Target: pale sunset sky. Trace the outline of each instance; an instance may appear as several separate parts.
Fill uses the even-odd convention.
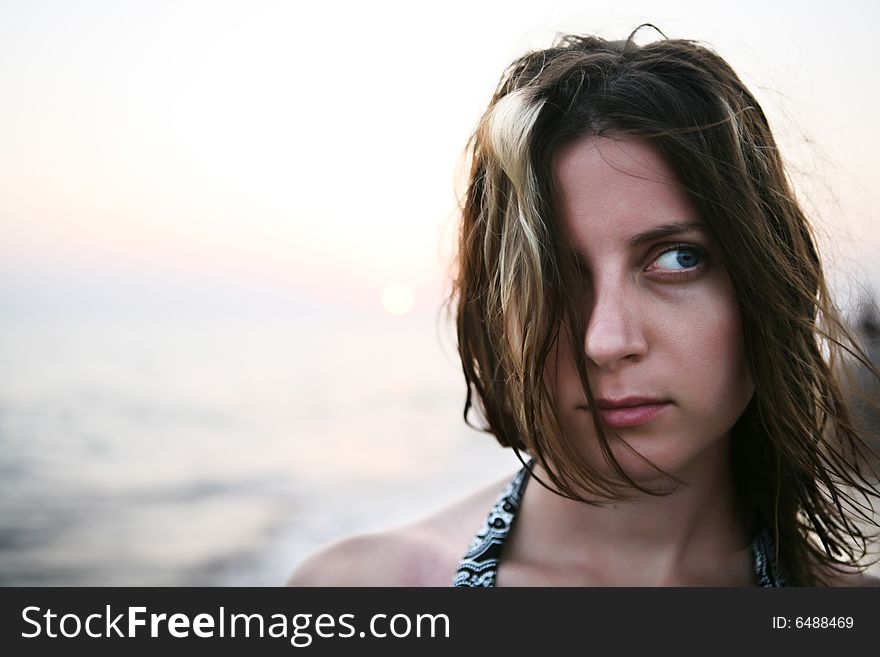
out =
[[[621,39],[641,22],[654,22],[670,37],[703,40],[727,58],[757,94],[772,121],[799,188],[821,215],[818,231],[836,236],[831,256],[840,270],[880,285],[880,238],[876,229],[880,135],[874,127],[880,92],[874,40],[880,4],[869,2],[708,2],[456,1],[430,4],[411,2],[160,2],[5,0],[0,11],[0,313],[90,296],[98,288],[112,302],[146,289],[185,296],[209,287],[231,295],[265,293],[295,303],[300,299],[377,308],[392,295],[398,304],[434,313],[443,289],[454,226],[455,174],[462,150],[505,65],[527,49],[548,45],[557,31],[588,32]]]

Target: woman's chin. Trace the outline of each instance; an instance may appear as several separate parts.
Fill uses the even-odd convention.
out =
[[[678,440],[673,445],[659,437],[655,436],[650,438],[627,440],[629,447],[618,438],[610,438],[610,445],[615,458],[625,473],[638,484],[657,491],[672,490],[681,482],[687,482],[699,477],[700,473],[712,470],[712,476],[718,476],[716,469],[725,467],[727,450],[724,440],[708,444],[701,450],[686,449]]]

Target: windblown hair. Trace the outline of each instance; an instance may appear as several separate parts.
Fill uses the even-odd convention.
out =
[[[636,490],[655,495],[625,474],[613,456],[599,414],[593,414],[597,438],[612,474],[602,473],[564,431],[545,377],[545,366],[557,340],[569,339],[586,400],[594,408],[584,351],[584,309],[578,307],[578,275],[554,203],[552,160],[562,147],[588,135],[649,139],[673,168],[715,240],[734,287],[755,394],[731,431],[730,466],[746,529],[770,528],[789,585],[822,585],[842,565],[863,567],[874,522],[872,499],[878,496],[868,445],[860,438],[836,373],[842,358],[856,359],[878,379],[879,374],[831,302],[812,231],[792,189],[767,120],[755,98],[721,56],[694,41],[665,39],[642,46],[634,42],[635,31],[626,41],[609,41],[590,36],[564,36],[548,49],[528,53],[510,65],[468,145],[470,180],[463,203],[455,277],[448,308],[456,316],[458,345],[467,386],[464,420],[475,405],[485,421],[479,428],[492,433],[501,444],[529,454],[547,471],[555,493],[588,503],[626,499]]]

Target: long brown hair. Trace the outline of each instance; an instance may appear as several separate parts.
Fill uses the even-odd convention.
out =
[[[770,528],[789,585],[825,584],[835,566],[859,564],[868,552],[867,525],[875,525],[871,500],[879,495],[869,467],[869,450],[857,433],[836,374],[842,356],[857,359],[878,379],[880,375],[838,315],[830,299],[811,228],[790,185],[767,120],[755,98],[721,56],[694,41],[666,39],[638,46],[632,33],[627,40],[609,41],[591,36],[563,36],[550,48],[525,54],[507,69],[469,144],[470,175],[463,203],[455,277],[449,307],[456,317],[458,345],[467,386],[465,420],[473,407],[483,415],[484,426],[501,444],[530,454],[546,471],[557,494],[585,502],[626,499],[633,489],[657,495],[631,479],[614,459],[601,421],[594,419],[598,442],[613,473],[603,475],[565,435],[544,377],[545,365],[556,339],[569,339],[585,396],[594,405],[583,349],[583,312],[576,304],[577,273],[553,205],[552,160],[560,148],[586,135],[628,135],[650,140],[673,167],[717,242],[735,290],[755,394],[732,430],[730,461],[736,491],[749,529]]]

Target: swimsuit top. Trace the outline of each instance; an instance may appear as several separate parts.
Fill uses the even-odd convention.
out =
[[[495,503],[479,531],[472,541],[452,581],[452,587],[494,587],[498,565],[504,545],[515,519],[530,472],[529,468],[524,466],[507,485]],[[778,587],[786,586],[781,569],[776,562],[773,541],[768,529],[764,528],[756,536],[751,544],[753,557],[755,581],[759,587]]]

